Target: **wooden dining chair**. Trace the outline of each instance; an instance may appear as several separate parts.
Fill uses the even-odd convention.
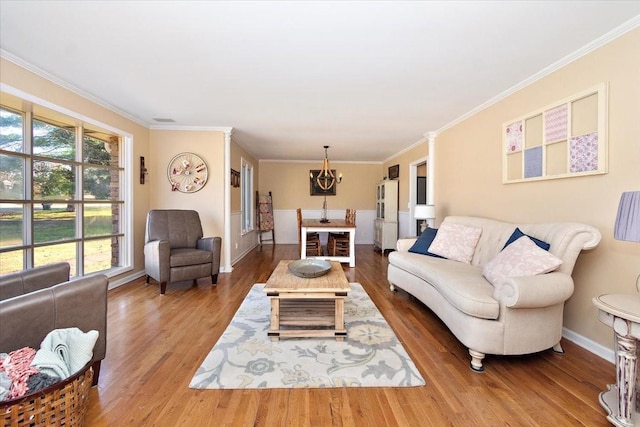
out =
[[[322,247],[320,239],[318,233],[313,232],[311,233],[307,233],[306,238],[306,254],[309,256],[322,256]],[[302,214],[301,210],[299,207],[297,210],[298,240],[299,250],[302,241],[301,236]]]
[[[350,244],[349,237],[350,233],[330,233],[328,238],[327,251],[331,256],[349,256],[349,250]],[[346,209],[345,216],[345,221],[347,224],[351,224],[355,225],[356,221],[356,209]]]

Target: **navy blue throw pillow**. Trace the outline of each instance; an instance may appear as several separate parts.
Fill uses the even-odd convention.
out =
[[[531,236],[525,234],[518,228],[516,228],[510,237],[505,244],[502,250],[515,241],[521,237],[526,236],[530,238],[537,246],[546,251],[548,251],[550,247],[550,244]]]
[[[436,236],[438,230],[434,228],[427,227],[424,231],[418,238],[409,250],[409,252],[421,254],[439,258],[445,258],[427,251]]]

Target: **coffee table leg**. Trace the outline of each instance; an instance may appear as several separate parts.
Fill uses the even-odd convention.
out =
[[[280,299],[276,297],[271,297],[270,329],[269,335],[272,341],[279,341],[279,332],[275,332],[280,330],[279,320],[280,316],[279,312],[280,308]]]
[[[336,341],[344,341],[344,337],[347,334],[343,332],[345,328],[344,323],[344,298],[335,298],[335,327],[336,331],[341,331],[336,333]]]

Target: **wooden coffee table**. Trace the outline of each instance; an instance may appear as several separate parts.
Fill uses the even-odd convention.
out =
[[[282,260],[278,265],[266,283],[264,290],[270,299],[271,305],[270,327],[267,334],[275,342],[281,337],[334,337],[341,342],[347,334],[344,323],[344,300],[351,289],[339,262],[331,261],[331,270],[325,275],[315,278],[303,278],[293,275],[288,268],[289,260]]]

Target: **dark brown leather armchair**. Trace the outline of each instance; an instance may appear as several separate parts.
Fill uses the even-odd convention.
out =
[[[221,237],[211,237],[203,238],[203,232],[198,212],[191,210],[152,210],[147,215],[144,250],[145,260],[145,270],[147,284],[151,277],[160,283],[160,293],[165,294],[167,283],[189,280],[194,280],[211,275],[212,286],[216,284],[220,265]]]
[[[105,275],[88,276],[69,281],[70,264],[61,262],[0,276],[0,352],[8,352],[25,347],[39,349],[42,342],[48,333],[55,329],[76,327],[85,332],[92,330],[98,331],[99,335],[93,351],[93,386],[98,383],[101,362],[106,356],[107,326],[107,298],[108,280]]]

